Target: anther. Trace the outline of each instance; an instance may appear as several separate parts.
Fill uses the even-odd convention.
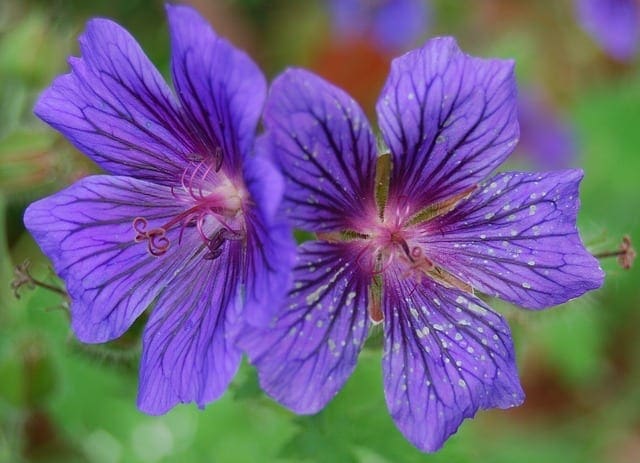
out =
[[[205,159],[204,158],[201,154],[197,153],[188,153],[186,156],[187,160],[194,162],[201,162]]]
[[[223,227],[218,230],[207,240],[206,244],[208,251],[203,258],[207,260],[213,260],[220,256],[222,253],[224,245],[227,240],[237,240],[242,239],[244,235],[224,227]]]
[[[213,154],[214,166],[215,173],[219,171],[222,165],[223,159],[223,155],[221,147],[217,146]]]
[[[422,248],[418,246],[414,246],[411,250],[411,257],[414,257],[412,258],[417,259],[421,257],[422,255]]]

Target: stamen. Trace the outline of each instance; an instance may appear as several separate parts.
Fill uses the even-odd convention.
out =
[[[224,235],[225,229],[221,228],[208,240],[206,244],[209,251],[204,257],[205,259],[210,260],[214,259],[220,255],[222,251],[222,247],[225,241]]]
[[[413,263],[415,262],[414,258],[412,256],[413,250],[410,250],[408,245],[404,239],[400,239],[399,243],[408,259]]]
[[[136,217],[133,221],[133,227],[137,234],[134,239],[135,242],[147,241],[148,252],[152,255],[158,257],[164,255],[170,247],[170,242],[166,235],[166,229],[162,227],[154,228],[147,230],[148,221],[142,217]]]
[[[244,235],[240,233],[224,227],[216,231],[206,242],[207,247],[209,251],[203,258],[207,260],[213,260],[220,256],[223,250],[224,245],[227,240],[236,240],[243,239]]]
[[[328,241],[326,242],[334,243],[357,240],[360,239],[368,239],[369,235],[355,231],[351,230],[344,230],[346,231],[334,232],[316,232],[316,238],[319,240]]]
[[[223,160],[223,153],[221,147],[217,146],[215,150],[213,156],[214,164],[215,168],[215,172],[217,172],[221,169]]]
[[[373,279],[368,289],[369,295],[368,311],[370,320],[375,324],[378,324],[382,322],[384,318],[384,314],[381,308],[383,288],[382,279],[380,275],[376,275]]]
[[[186,155],[187,160],[198,163],[202,162],[204,159],[204,158],[201,154],[197,153],[193,152],[195,153],[190,153]]]
[[[243,207],[247,204],[244,189],[239,188],[224,175],[213,173],[221,168],[222,154],[221,148],[216,148],[215,152],[208,151],[205,156],[194,152],[185,156],[191,162],[180,177],[180,184],[171,187],[171,192],[176,201],[176,206],[184,206],[183,210],[172,217],[160,227],[151,228],[145,217],[134,217],[132,224],[135,234],[134,241],[138,243],[146,240],[149,253],[154,256],[165,255],[171,244],[168,235],[169,231],[176,229],[178,243],[181,243],[186,228],[194,228],[207,248],[205,259],[214,259],[220,256],[225,240],[244,239],[244,228]]]
[[[631,239],[629,235],[624,235],[621,243],[617,251],[610,251],[594,254],[594,257],[598,258],[598,259],[610,257],[617,257],[617,261],[620,266],[621,267],[626,270],[630,269],[632,266],[636,256],[636,251],[632,246]]]
[[[448,287],[453,287],[461,290],[470,294],[474,294],[474,290],[472,286],[466,283],[450,273],[440,267],[437,267],[434,265],[433,269],[429,272],[429,276],[435,280],[443,284]]]
[[[195,193],[193,189],[193,188],[195,181],[194,181],[198,172],[203,164],[202,162],[198,163],[191,173],[187,190],[192,198],[197,199],[201,199],[201,197],[198,197]]]
[[[426,256],[424,255],[423,250],[420,246],[414,246],[407,256],[412,264],[402,274],[401,278],[416,277],[419,282],[421,280],[423,275],[430,275],[430,272],[434,271],[435,267],[434,263]]]
[[[416,213],[407,221],[406,226],[410,226],[425,222],[446,214],[456,208],[459,203],[470,196],[478,187],[477,185],[473,185],[458,193],[448,198],[430,205]]]
[[[391,154],[388,152],[379,156],[378,156],[376,165],[375,178],[375,196],[379,217],[382,221],[384,218],[384,213],[388,198],[390,182],[390,178],[392,167],[392,161]]]
[[[375,277],[384,273],[391,264],[393,260],[393,256],[389,254],[385,256],[378,250],[373,252],[367,246],[366,248],[361,249],[355,259],[356,264],[360,270]]]
[[[20,299],[20,293],[19,291],[22,287],[26,287],[32,290],[36,287],[40,287],[60,295],[68,298],[68,293],[64,290],[58,287],[37,279],[30,274],[30,261],[26,260],[21,264],[17,265],[14,270],[14,278],[11,283],[10,286],[14,292],[16,299]]]
[[[216,173],[220,170],[223,160],[223,154],[221,146],[217,146],[211,155],[211,160],[207,164],[211,165]],[[205,156],[199,153],[190,153],[185,156],[187,160],[196,163],[203,163],[205,160]]]

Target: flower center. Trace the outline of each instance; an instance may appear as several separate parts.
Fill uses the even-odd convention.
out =
[[[425,276],[446,286],[455,287],[472,294],[473,288],[433,262],[426,254],[420,239],[427,231],[425,224],[442,215],[449,213],[463,200],[475,191],[476,185],[471,186],[445,199],[431,204],[421,209],[415,210],[407,200],[390,196],[390,184],[392,168],[392,159],[389,152],[377,157],[374,197],[376,206],[375,212],[352,230],[316,233],[318,239],[331,242],[353,242],[359,269],[372,277],[369,287],[369,303],[368,310],[371,320],[375,323],[380,323],[384,317],[381,305],[384,291],[383,273],[395,263],[402,273],[396,277],[402,279],[411,278],[417,286]]]
[[[397,220],[392,220],[388,222],[378,219],[374,227],[367,233],[370,253],[374,264],[372,269],[374,274],[378,274],[382,272],[390,265],[394,262],[401,262],[407,269],[407,273],[413,273],[413,271],[426,272],[433,270],[434,266],[433,262],[425,255],[421,245],[415,243],[415,231],[410,227],[406,227]]]
[[[149,254],[156,256],[163,256],[171,246],[171,241],[167,235],[170,230],[179,229],[177,243],[181,242],[185,229],[194,227],[208,250],[203,259],[215,259],[221,254],[227,240],[239,240],[245,238],[245,225],[243,209],[249,196],[243,185],[236,184],[219,170],[219,163],[208,161],[195,161],[190,163],[183,173],[180,186],[171,188],[172,194],[178,203],[184,204],[185,209],[158,227],[150,228],[148,220],[143,217],[135,217],[132,223],[135,233],[134,242],[146,241]]]

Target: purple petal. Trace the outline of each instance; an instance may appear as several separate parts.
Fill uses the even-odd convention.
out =
[[[389,197],[399,202],[400,209],[407,204],[413,212],[462,192],[479,182],[501,163],[514,148],[518,135],[515,80],[512,61],[473,58],[462,53],[453,38],[436,38],[427,42],[423,48],[408,53],[393,61],[390,75],[376,106],[383,136],[392,153],[393,163]]]
[[[143,336],[143,352],[141,361],[138,406],[142,411],[152,414],[163,414],[178,403],[195,402],[201,407],[221,396],[238,369],[241,358],[241,351],[235,347],[235,337],[240,326],[239,315],[243,306],[238,293],[239,287],[242,243],[229,241],[222,255],[211,261],[200,261],[186,267],[161,294],[146,326]]]
[[[603,273],[596,259],[584,249],[576,228],[576,217],[579,206],[578,186],[583,174],[579,169],[541,174],[529,173],[505,173],[497,175],[450,213],[426,225],[425,245],[432,260],[481,291],[528,308],[538,309],[565,302],[602,285]]]
[[[172,72],[174,83],[185,110],[194,123],[192,136],[199,142],[200,154],[217,155],[220,150],[224,160],[223,167],[229,173],[237,173],[243,157],[248,155],[252,147],[256,128],[263,106],[266,93],[266,81],[256,64],[243,52],[235,48],[226,40],[217,36],[210,26],[194,9],[183,6],[167,5],[172,45]]]
[[[375,214],[374,187],[375,181],[376,143],[365,116],[355,101],[342,91],[309,72],[297,69],[290,69],[276,79],[272,85],[265,110],[264,118],[273,155],[285,175],[286,189],[283,206],[295,226],[306,230],[323,231],[350,229],[359,221]]]
[[[290,227],[284,222],[278,222],[268,225],[262,222],[257,218],[248,218],[249,227],[246,248],[245,274],[243,278],[245,290],[245,309],[244,316],[246,324],[265,327],[275,315],[285,299],[287,290],[291,285],[291,269],[294,263],[296,249]]]
[[[113,22],[105,19],[94,19],[88,23],[86,30],[79,40],[83,57],[70,59],[72,72],[57,78],[49,88],[44,91],[34,109],[35,114],[63,134],[77,147],[110,173],[130,176],[165,184],[173,184],[178,181],[185,165],[184,157],[193,151],[192,143],[186,136],[188,132],[181,121],[178,107],[167,85],[129,33]]]
[[[373,24],[374,28],[375,36],[380,46],[390,50],[403,49],[414,45],[417,40],[426,33],[429,24],[429,15],[428,4],[423,0],[390,0],[382,3],[374,12]]]
[[[427,3],[422,0],[391,0],[376,2],[372,2],[368,0],[331,0],[329,6],[335,32],[343,38],[352,39],[362,39],[371,34],[377,45],[387,51],[398,50],[412,45],[428,29],[429,11]]]
[[[284,189],[284,181],[280,172],[263,156],[246,158],[244,165],[244,177],[252,199],[258,207],[246,213],[248,232],[246,250],[247,259],[245,264],[246,274],[244,278],[246,286],[246,296],[244,317],[246,322],[255,326],[265,326],[272,319],[285,296],[291,282],[291,270],[295,258],[296,248],[291,229],[283,217],[276,215]]]
[[[640,12],[636,0],[576,0],[577,13],[583,27],[600,45],[604,50],[614,58],[623,61],[631,59],[636,53],[640,36]]]
[[[514,407],[522,403],[524,396],[519,382],[509,327],[501,316],[494,312],[478,298],[453,288],[445,288],[428,279],[420,282],[402,277],[402,270],[392,269],[385,274],[384,308],[385,312],[385,352],[383,360],[383,369],[386,401],[392,417],[403,434],[422,451],[434,451],[440,448],[448,437],[455,432],[464,419],[474,416],[478,409]]]
[[[560,119],[544,101],[539,94],[533,91],[520,93],[518,101],[518,113],[521,135],[517,150],[523,152],[538,169],[559,169],[569,167],[576,156],[574,140],[574,136],[570,126]]]
[[[81,180],[67,189],[31,204],[25,213],[24,223],[43,251],[51,260],[56,271],[66,283],[71,299],[72,326],[77,337],[84,342],[102,342],[119,337],[150,304],[158,293],[184,265],[186,258],[197,246],[186,232],[180,246],[171,246],[165,255],[158,258],[148,254],[146,243],[134,243],[133,218],[144,216],[152,227],[162,224],[182,211],[168,188],[125,177],[93,176]],[[170,240],[177,241],[176,230],[168,233]]]
[[[320,410],[339,390],[355,368],[357,357],[366,338],[369,326],[367,311],[367,281],[359,273],[359,267],[354,259],[351,244],[335,244],[313,241],[300,245],[297,263],[293,270],[294,286],[283,309],[268,330],[249,330],[242,335],[239,342],[258,371],[262,388],[273,398],[297,413],[314,413]]]
[[[329,11],[331,14],[332,25],[334,28],[334,32],[342,38],[351,39],[365,36],[371,20],[370,16],[371,10],[363,7],[361,0],[330,0],[329,5]]]
[[[243,165],[244,172],[243,176],[244,180],[253,200],[257,205],[256,209],[260,211],[264,214],[264,219],[270,222],[280,220],[277,214],[283,198],[285,187],[285,182],[282,174],[276,166],[272,158],[272,151],[268,145],[269,141],[267,136],[263,135],[256,140],[255,149],[255,156],[249,156],[245,161]]]

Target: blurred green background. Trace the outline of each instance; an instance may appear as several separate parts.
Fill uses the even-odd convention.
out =
[[[91,16],[109,16],[130,30],[163,73],[169,75],[169,46],[162,2],[136,0],[0,0],[0,463],[37,462],[363,462],[602,462],[640,462],[640,269],[622,270],[613,258],[601,261],[608,274],[603,288],[569,304],[533,314],[497,301],[490,302],[509,318],[514,334],[520,370],[527,399],[523,406],[509,411],[488,411],[465,423],[438,454],[424,455],[413,448],[395,428],[384,405],[379,348],[365,349],[353,378],[324,411],[315,416],[297,417],[260,394],[253,368],[245,364],[224,397],[202,411],[193,406],[179,406],[163,417],[146,416],[135,409],[140,326],[115,342],[97,346],[80,345],[69,330],[66,302],[56,291],[23,286],[16,297],[11,287],[16,267],[29,260],[31,274],[49,284],[61,288],[47,261],[24,230],[21,219],[25,205],[97,169],[60,136],[31,115],[36,96],[58,74],[67,72],[66,57],[77,52],[76,39]],[[417,45],[429,35],[456,35],[463,50],[476,55],[516,58],[519,83],[540,88],[557,113],[573,126],[578,153],[572,163],[586,170],[579,221],[584,241],[594,254],[617,249],[623,234],[640,237],[640,69],[635,61],[624,64],[611,61],[576,24],[572,1],[432,0],[431,21]],[[192,2],[222,34],[250,53],[271,79],[287,65],[307,66],[348,89],[370,113],[387,71],[390,55],[366,43],[345,43],[333,34],[326,2],[285,0],[200,0]],[[523,155],[510,165],[536,167]]]

